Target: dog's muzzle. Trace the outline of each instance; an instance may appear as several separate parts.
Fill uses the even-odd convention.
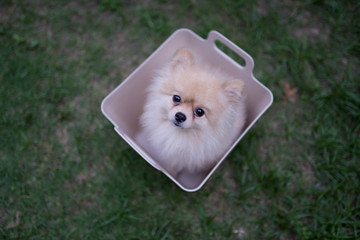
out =
[[[186,121],[186,115],[181,112],[177,112],[175,115],[175,120],[173,122],[175,126],[182,127],[182,123]]]

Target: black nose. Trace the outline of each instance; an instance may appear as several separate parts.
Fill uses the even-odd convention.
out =
[[[180,123],[182,123],[182,122],[186,121],[186,115],[180,112],[177,112],[175,115],[175,120]]]

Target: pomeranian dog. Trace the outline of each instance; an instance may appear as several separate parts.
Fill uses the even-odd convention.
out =
[[[238,79],[231,79],[220,72],[202,64],[189,49],[181,48],[175,54],[169,64],[159,71],[149,87],[146,101],[140,122],[148,142],[164,161],[162,165],[170,174],[175,176],[182,170],[193,172],[209,169],[215,165],[234,142],[240,134],[246,119],[246,114],[243,94],[244,88],[244,82]]]

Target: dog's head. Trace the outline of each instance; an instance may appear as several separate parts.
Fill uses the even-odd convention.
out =
[[[166,112],[168,120],[176,127],[180,129],[186,129],[206,131],[210,131],[218,126],[218,122],[224,119],[223,113],[232,105],[241,100],[244,84],[241,80],[223,81],[219,79],[217,75],[211,73],[198,66],[192,54],[188,49],[183,48],[177,51],[170,64],[164,81],[160,90],[162,94],[166,96],[167,102],[167,107]]]

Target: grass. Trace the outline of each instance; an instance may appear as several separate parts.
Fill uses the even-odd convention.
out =
[[[113,0],[71,1],[23,1],[7,0],[0,3],[0,155],[0,239],[360,239],[360,79],[359,75],[360,35],[359,3],[355,1],[308,0],[304,1],[165,1],[117,1]],[[201,190],[190,194],[182,191],[166,177],[141,159],[113,130],[111,125],[100,113],[100,101],[126,77],[174,31],[181,27],[188,27],[205,38],[210,30],[218,30],[250,54],[255,60],[255,76],[273,91],[275,99],[274,104],[245,137]],[[293,102],[286,96],[285,82],[297,91]]]

